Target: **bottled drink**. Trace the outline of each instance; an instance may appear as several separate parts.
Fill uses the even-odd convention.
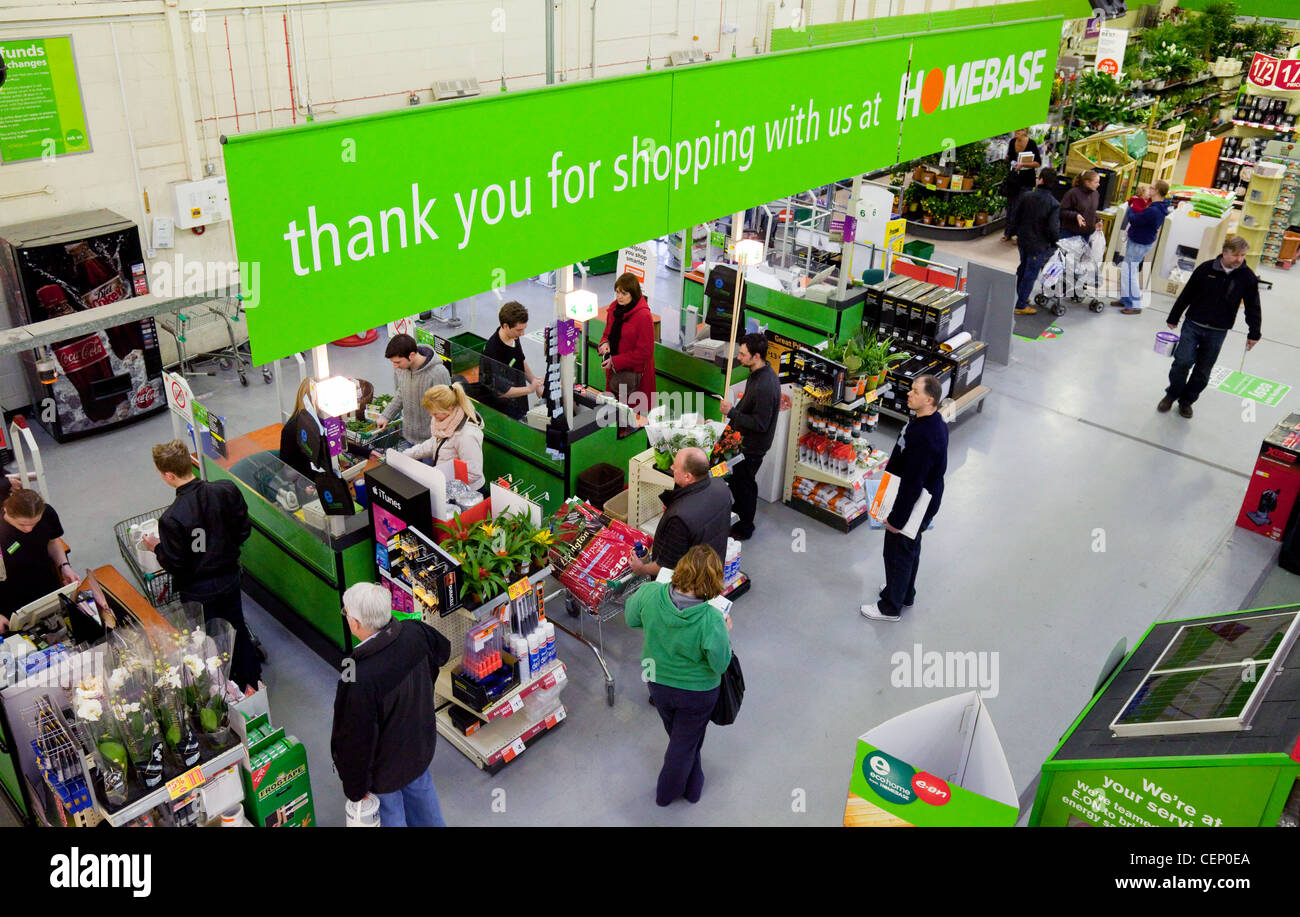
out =
[[[83,241],[64,246],[73,259],[73,268],[83,293],[82,298],[87,310],[107,305],[130,297],[130,291],[119,271],[110,264],[107,259],[93,250],[87,242]],[[135,350],[143,349],[144,344],[139,320],[106,329],[113,352],[120,360]]]
[[[92,420],[103,421],[114,415],[119,404],[127,398],[127,393],[122,393],[98,400],[92,393],[92,382],[111,378],[113,373],[103,342],[97,332],[58,343],[51,347],[65,377],[73,384],[79,394],[84,414]],[[58,284],[49,284],[37,289],[38,300],[50,319],[77,311],[68,303],[65,291]]]

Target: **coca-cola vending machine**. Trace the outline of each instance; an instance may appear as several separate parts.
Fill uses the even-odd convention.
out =
[[[107,209],[0,228],[0,285],[15,327],[107,305],[148,292],[145,266],[138,229],[133,222]],[[51,385],[42,383],[35,354],[23,356],[32,396],[32,413],[58,442],[110,428],[166,409],[162,385],[162,363],[153,318],[146,318],[58,341],[49,347],[57,366],[57,377]]]

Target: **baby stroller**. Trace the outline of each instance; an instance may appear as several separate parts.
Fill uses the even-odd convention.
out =
[[[1097,297],[1101,284],[1101,264],[1094,256],[1091,238],[1081,236],[1069,236],[1058,241],[1056,250],[1040,273],[1036,285],[1039,291],[1035,295],[1033,301],[1036,306],[1045,307],[1054,315],[1061,316],[1067,312],[1066,301],[1079,303],[1087,296],[1090,310],[1097,313],[1104,312],[1104,303]]]

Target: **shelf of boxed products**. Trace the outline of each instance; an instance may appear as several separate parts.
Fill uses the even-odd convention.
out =
[[[521,754],[539,737],[557,726],[567,718],[567,708],[557,700],[553,706],[547,705],[532,717],[519,717],[492,722],[477,728],[467,735],[456,728],[446,706],[437,712],[437,724],[444,738],[483,769],[493,771],[509,763]]]
[[[435,689],[436,696],[445,698],[483,720],[490,722],[498,719],[510,717],[523,709],[525,700],[539,691],[548,690],[566,682],[567,672],[563,661],[557,660],[540,669],[537,677],[517,687],[483,710],[477,710],[454,696],[450,665],[441,669]]]
[[[847,532],[866,521],[871,498],[867,491],[859,492],[835,485],[813,481],[796,475],[793,480],[791,497],[787,504],[807,515]]]
[[[174,779],[165,782],[148,794],[116,811],[111,813],[96,799],[96,805],[106,822],[115,827],[124,826],[154,808],[180,796],[204,784],[210,775],[216,775],[230,766],[244,761],[245,749],[241,743],[236,743],[233,747],[217,754]],[[84,774],[90,772],[83,755]]]
[[[982,412],[984,398],[992,391],[986,386],[978,385],[954,400],[950,399],[942,403],[939,408],[939,412],[949,424],[953,423],[957,417],[974,407],[978,413]],[[910,412],[904,412],[881,406],[880,413],[905,422],[910,420],[912,416]]]

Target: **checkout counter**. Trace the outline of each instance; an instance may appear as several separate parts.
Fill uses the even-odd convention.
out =
[[[281,425],[274,424],[227,441],[225,458],[214,459],[205,449],[201,459],[207,480],[230,480],[240,488],[249,510],[252,532],[241,553],[245,591],[323,657],[337,663],[354,643],[342,612],[342,592],[355,583],[376,581],[374,551],[366,509],[357,503],[349,516],[325,516],[311,481],[278,459]]]

